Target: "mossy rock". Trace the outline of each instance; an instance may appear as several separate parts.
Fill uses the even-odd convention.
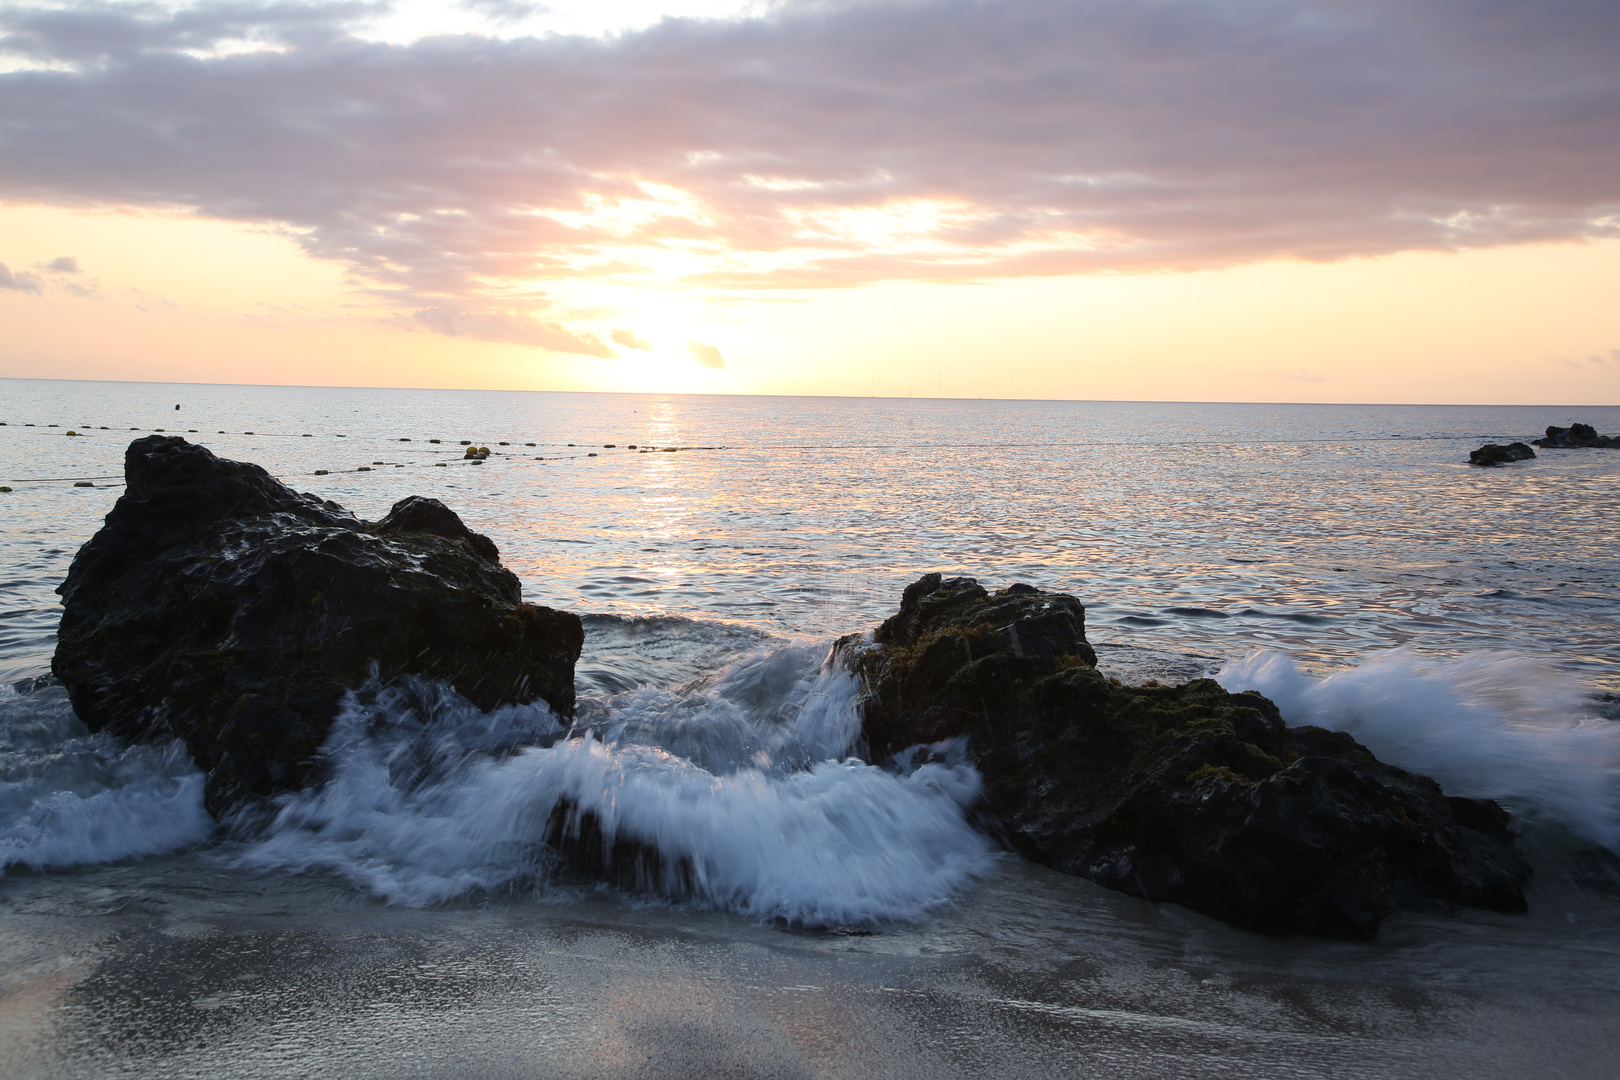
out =
[[[1288,728],[1273,703],[1256,693],[1231,693],[1207,678],[1176,686],[1127,686],[1100,673],[1084,633],[1084,607],[1076,598],[1020,585],[992,594],[970,578],[944,579],[935,573],[907,587],[900,610],[866,639],[843,638],[837,649],[863,683],[863,729],[870,755],[881,762],[912,746],[965,738],[985,782],[981,818],[1012,848],[1056,868],[1156,901],[1176,901],[1250,929],[1368,937],[1397,909],[1448,910],[1463,906],[1521,912],[1528,867],[1512,848],[1507,814],[1492,802],[1445,797],[1434,781],[1385,765],[1347,735],[1310,727]]]

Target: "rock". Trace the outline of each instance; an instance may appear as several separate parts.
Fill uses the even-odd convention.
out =
[[[1569,428],[1547,427],[1544,438],[1533,440],[1533,445],[1544,448],[1620,448],[1620,435],[1599,435],[1591,425],[1576,423]]]
[[[1493,802],[1446,797],[1434,782],[1381,763],[1349,736],[1313,727],[1287,728],[1273,703],[1255,693],[1231,694],[1207,678],[1176,686],[1127,686],[1100,674],[1084,634],[1084,608],[1076,598],[1017,585],[992,595],[972,580],[930,574],[906,588],[900,609],[867,640],[845,637],[836,648],[863,682],[863,725],[872,760],[885,761],[910,747],[965,736],[985,782],[982,817],[1014,849],[1055,868],[1155,901],[1173,901],[1254,930],[1362,938],[1374,935],[1382,919],[1397,909],[1448,910],[1463,906],[1522,912],[1529,866],[1513,851],[1506,813]]]
[[[1521,441],[1504,445],[1488,443],[1469,454],[1469,464],[1479,466],[1496,466],[1513,462],[1535,458],[1536,454],[1532,448]]]
[[[53,668],[87,727],[133,740],[183,739],[206,777],[205,798],[210,811],[220,818],[278,791],[301,788],[315,779],[315,757],[345,694],[376,674],[383,682],[406,674],[444,680],[480,708],[542,700],[563,718],[574,711],[573,667],[584,639],[579,616],[522,602],[517,577],[500,565],[496,547],[436,500],[414,497],[401,501],[378,523],[363,522],[333,502],[293,491],[255,465],[221,459],[179,437],[150,436],[131,442],[125,457],[126,488],[97,534],[79,551],[61,588],[64,608]]]

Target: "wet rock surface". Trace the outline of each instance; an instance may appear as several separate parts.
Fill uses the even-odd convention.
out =
[[[1528,866],[1513,850],[1506,813],[1493,802],[1445,797],[1436,783],[1381,763],[1349,736],[1313,727],[1287,728],[1273,703],[1255,693],[1231,694],[1209,679],[1178,686],[1126,686],[1099,673],[1084,634],[1084,608],[1075,598],[1018,585],[992,595],[972,580],[932,574],[907,587],[901,607],[872,637],[845,637],[837,647],[864,683],[863,722],[872,760],[885,761],[915,745],[965,738],[985,780],[983,815],[1010,847],[1052,867],[1155,901],[1174,901],[1250,929],[1359,938],[1374,935],[1382,919],[1395,910],[1450,910],[1462,906],[1522,912]]]
[[[1543,438],[1533,440],[1533,445],[1544,448],[1620,448],[1620,435],[1599,435],[1591,424],[1575,423],[1567,428],[1552,426],[1548,427]]]
[[[1533,448],[1522,442],[1513,442],[1505,445],[1492,443],[1488,443],[1476,450],[1470,452],[1469,463],[1476,466],[1491,467],[1536,458]]]
[[[275,792],[303,787],[315,778],[316,756],[346,693],[376,676],[385,682],[407,674],[445,681],[480,708],[542,700],[562,717],[574,711],[573,668],[584,638],[579,616],[522,602],[520,584],[500,563],[496,547],[435,499],[403,499],[378,523],[361,521],[335,503],[295,492],[254,464],[225,460],[178,437],[152,436],[132,441],[125,455],[127,488],[96,535],[78,552],[60,592],[64,608],[52,669],[87,727],[133,740],[183,739],[205,777],[209,812],[220,818]]]

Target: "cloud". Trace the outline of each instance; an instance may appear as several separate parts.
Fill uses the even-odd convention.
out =
[[[470,11],[484,16],[498,23],[516,23],[551,10],[544,5],[523,0],[462,0],[461,6]]]
[[[0,263],[0,289],[38,294],[42,291],[43,282],[38,276],[23,271],[13,272],[4,263]]]
[[[355,281],[425,328],[605,356],[607,343],[537,319],[543,284],[587,280],[742,290],[838,287],[881,281],[1192,270],[1281,258],[1317,260],[1620,235],[1620,4],[1599,0],[1101,0],[929,0],[830,4],[789,0],[759,19],[673,20],[611,38],[438,36],[403,45],[358,40],[347,29],[375,8],[363,4],[213,3],[170,9],[148,2],[0,9],[0,49],[34,65],[0,74],[0,198],[25,201],[191,208],[213,218],[284,224],[310,255],[343,263]]]
[[[717,369],[726,369],[726,361],[717,347],[695,341],[689,341],[686,346],[687,349],[697,362],[701,366]]]
[[[630,330],[616,328],[611,331],[610,337],[612,341],[624,347],[637,350],[650,351],[653,347],[647,340],[638,336]]]
[[[57,273],[74,274],[80,273],[81,269],[76,258],[72,256],[61,256],[45,264],[40,264],[37,268]]]
[[[522,314],[464,310],[436,307],[414,311],[410,317],[419,326],[447,336],[522,344],[558,352],[612,358],[616,353],[597,336],[573,332],[554,322],[541,322]]]

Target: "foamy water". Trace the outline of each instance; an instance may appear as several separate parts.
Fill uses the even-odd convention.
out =
[[[1228,687],[1266,692],[1290,721],[1344,729],[1389,762],[1435,777],[1450,794],[1502,798],[1523,821],[1566,831],[1571,844],[1620,850],[1620,726],[1591,697],[1620,687],[1620,557],[1596,522],[1620,515],[1619,453],[1555,451],[1508,470],[1469,470],[1467,449],[1580,419],[1620,428],[1620,410],[760,400],[10,383],[0,435],[0,478],[18,490],[3,496],[0,669],[10,680],[44,675],[54,643],[56,585],[117,494],[123,446],[158,426],[180,432],[375,518],[406,493],[437,496],[494,539],[533,599],[586,615],[577,727],[566,736],[543,708],[479,713],[443,687],[414,685],[358,694],[330,733],[321,784],[276,800],[273,820],[252,844],[220,843],[200,801],[201,779],[179,745],[131,747],[84,731],[57,688],[0,691],[0,864],[47,870],[202,848],[240,873],[318,875],[399,906],[422,906],[479,894],[545,892],[560,874],[548,829],[590,826],[658,856],[663,894],[680,903],[810,925],[922,919],[997,867],[991,844],[968,823],[978,788],[969,747],[940,748],[918,767],[883,768],[857,759],[856,688],[847,673],[824,666],[829,636],[867,630],[895,609],[903,585],[928,570],[977,576],[993,587],[1019,580],[1080,595],[1105,670],[1124,678],[1178,681],[1215,671]],[[497,450],[479,467],[460,460],[461,435]]]
[[[207,841],[216,827],[202,805],[203,779],[181,743],[130,746],[107,734],[89,735],[71,711],[60,691],[37,696],[20,695],[11,687],[0,687],[0,869],[17,864],[37,869],[64,867],[166,853]]]
[[[990,846],[963,818],[979,791],[977,775],[966,765],[929,764],[897,774],[845,756],[858,733],[855,679],[839,668],[804,670],[807,651],[790,647],[741,660],[701,686],[677,691],[642,689],[586,704],[593,721],[580,738],[557,738],[563,730],[543,707],[503,709],[485,716],[452,693],[423,686],[347,706],[325,747],[332,775],[320,788],[284,798],[267,837],[233,856],[238,864],[258,870],[330,871],[391,902],[423,906],[479,889],[544,885],[556,862],[544,839],[555,806],[570,807],[569,829],[589,814],[606,835],[656,849],[671,877],[660,883],[671,897],[761,918],[816,925],[919,918],[993,863]],[[799,672],[781,693],[783,667]]]
[[[1359,666],[1320,677],[1308,676],[1287,653],[1261,650],[1222,668],[1216,679],[1231,691],[1257,690],[1277,704],[1289,725],[1315,725],[1348,733],[1384,761],[1437,780],[1448,795],[1504,800],[1515,809],[1547,816],[1589,840],[1620,853],[1620,723],[1598,715],[1595,702],[1577,681],[1544,660],[1486,651],[1447,659],[1427,658],[1408,648],[1371,654]]]

